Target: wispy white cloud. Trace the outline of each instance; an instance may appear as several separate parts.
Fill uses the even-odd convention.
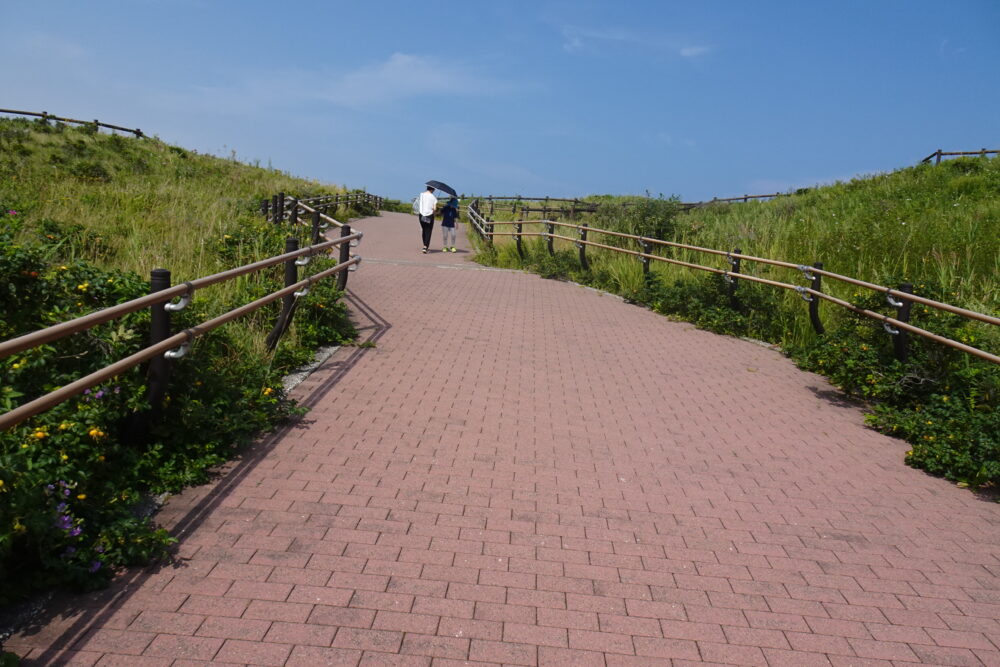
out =
[[[637,43],[641,40],[635,35],[623,29],[617,28],[609,28],[597,29],[571,25],[562,26],[562,34],[564,39],[563,48],[570,53],[580,53],[593,48],[595,44],[605,42],[630,42]]]
[[[42,32],[31,32],[15,38],[9,41],[21,58],[41,59],[69,64],[90,56],[90,52],[78,44],[59,36]]]
[[[696,58],[710,53],[712,49],[706,46],[687,46],[685,47],[681,47],[678,51],[679,55],[685,58]]]
[[[663,36],[646,35],[620,27],[593,28],[575,25],[563,25],[560,29],[563,38],[562,49],[571,54],[593,53],[599,51],[602,45],[614,44],[629,45],[653,51],[665,51],[686,59],[692,59],[707,55],[714,50],[711,46],[694,43],[690,40]]]
[[[966,52],[967,48],[952,45],[948,38],[943,38],[940,43],[938,51],[941,58],[954,58],[960,56]]]
[[[239,114],[241,109],[249,113],[262,107],[281,108],[314,102],[324,102],[337,107],[369,110],[390,107],[404,101],[423,97],[488,96],[507,94],[516,88],[515,84],[482,74],[460,63],[445,62],[429,57],[394,52],[384,61],[345,71],[327,68],[320,70],[287,70],[255,73],[252,77],[216,85],[193,85],[185,90],[155,93],[159,103]],[[271,94],[280,90],[280,95]]]
[[[508,92],[514,87],[510,83],[497,80],[474,71],[460,63],[448,62],[430,57],[399,53],[394,53],[385,61],[335,76],[323,86],[320,97],[340,106],[355,108],[378,106],[406,99],[433,96],[490,96]]]

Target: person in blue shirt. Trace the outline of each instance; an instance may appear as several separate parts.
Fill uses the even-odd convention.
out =
[[[456,221],[459,214],[458,203],[458,199],[453,197],[447,203],[442,211],[441,227],[444,245],[443,252],[458,252],[455,246],[456,240]]]

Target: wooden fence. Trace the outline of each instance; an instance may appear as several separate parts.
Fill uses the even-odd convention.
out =
[[[491,243],[498,237],[512,237],[516,243],[518,254],[523,257],[522,238],[533,237],[545,239],[549,254],[554,254],[554,241],[572,242],[578,250],[580,264],[585,270],[590,268],[586,250],[590,247],[636,257],[642,264],[643,272],[648,273],[651,261],[662,262],[722,275],[729,287],[730,300],[735,304],[738,281],[745,280],[797,292],[809,305],[809,316],[813,327],[819,335],[825,332],[819,313],[819,302],[824,300],[861,315],[881,322],[886,332],[893,337],[895,355],[902,360],[908,356],[907,334],[919,335],[993,363],[1000,364],[1000,356],[930,332],[909,324],[910,310],[915,303],[995,326],[1000,326],[1000,318],[976,312],[912,294],[912,284],[905,283],[896,288],[879,285],[824,270],[821,262],[807,265],[746,255],[738,247],[731,251],[706,248],[590,227],[586,224],[573,224],[549,220],[495,221],[483,210],[481,200],[475,200],[467,207],[468,219],[484,242]],[[884,294],[888,305],[895,309],[894,317],[862,308],[822,291],[822,277]],[[741,263],[747,261],[799,271],[810,283],[808,287],[767,279],[741,272]],[[708,266],[656,254],[656,249],[674,248],[724,258],[724,268]],[[631,241],[638,246],[637,250],[595,242],[588,237],[593,234]],[[545,226],[545,232],[524,232],[524,224]],[[576,238],[555,233],[557,227],[576,231]],[[513,227],[513,231],[495,231],[499,227]]]
[[[356,270],[362,257],[350,254],[350,248],[356,246],[362,237],[362,233],[352,231],[349,225],[330,217],[304,202],[311,201],[321,206],[324,197],[302,200],[293,205],[281,194],[282,208],[286,207],[292,222],[299,225],[298,212],[308,213],[314,218],[311,244],[300,248],[298,236],[288,236],[283,254],[173,286],[169,270],[156,268],[151,272],[150,294],[139,298],[0,343],[0,359],[61,339],[146,308],[150,309],[151,317],[149,345],[142,350],[47,394],[0,415],[0,429],[7,429],[140,364],[148,362],[148,398],[154,407],[166,394],[170,361],[184,356],[195,339],[224,324],[255,311],[280,299],[283,306],[267,339],[268,345],[272,350],[290,325],[299,300],[308,295],[311,285],[336,275],[339,289],[345,290],[348,272]],[[284,265],[285,287],[181,332],[171,333],[170,313],[180,311],[189,305],[196,291],[278,265]],[[308,266],[312,257],[330,253],[335,248],[339,248],[339,258],[336,265],[300,279],[298,268]],[[340,228],[339,237],[329,241],[322,236],[322,228],[330,224]],[[379,204],[383,198],[365,193],[356,193],[351,200]],[[280,224],[289,218],[279,217],[275,221]],[[177,303],[167,303],[178,297]]]
[[[933,153],[921,160],[921,163],[929,163],[933,158],[936,165],[940,164],[942,157],[967,156],[984,156],[991,154],[1000,154],[999,150],[989,150],[984,148],[977,151],[964,151],[946,152],[939,149]]]
[[[59,122],[86,125],[91,125],[97,128],[107,128],[112,130],[125,132],[133,134],[138,138],[145,136],[140,129],[127,128],[94,120],[90,121],[60,117],[48,113],[44,111],[38,112],[23,111],[4,109],[0,109],[0,113],[42,118],[43,122],[50,120]]]

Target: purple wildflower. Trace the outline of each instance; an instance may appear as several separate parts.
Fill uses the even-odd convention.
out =
[[[86,388],[83,393],[86,395],[91,393],[91,389],[90,388]]]
[[[104,547],[100,545],[98,545],[95,549],[97,553],[104,553]]]
[[[94,396],[95,399],[100,399],[104,396],[105,392],[103,390],[99,390]]]
[[[93,573],[97,571],[101,568],[102,564],[100,561],[99,561],[94,560],[91,564],[89,568],[89,572]]]
[[[69,488],[65,488],[63,491],[64,498],[65,497],[69,497],[71,493],[71,492]]]
[[[83,531],[82,530],[79,526],[75,526],[70,530],[69,535],[72,537],[76,537],[80,535]]]
[[[19,214],[18,213],[16,210],[10,209],[8,211],[7,209],[7,214],[11,216],[15,216]]]
[[[65,511],[68,507],[67,503],[63,502],[62,502],[57,505],[56,510],[57,508],[57,512],[61,513]]]
[[[47,493],[51,493],[55,490],[55,486],[53,484],[49,484],[45,486]]]
[[[72,527],[72,518],[68,515],[61,515],[56,519],[55,526],[58,528],[65,531],[69,531]]]

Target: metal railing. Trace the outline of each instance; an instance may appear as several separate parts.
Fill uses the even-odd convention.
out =
[[[298,213],[303,212],[314,215],[318,212],[325,226],[332,225],[339,227],[345,224],[326,214],[331,211],[335,213],[342,206],[348,207],[352,204],[358,204],[371,207],[377,211],[384,207],[385,198],[367,192],[329,195],[325,195],[300,199],[292,197],[288,197],[282,192],[271,197],[260,201],[260,212],[269,221],[277,223],[288,221],[294,224],[299,224]]]
[[[86,125],[91,125],[97,128],[103,127],[113,130],[121,131],[133,134],[139,139],[145,136],[140,129],[127,128],[94,120],[90,121],[60,117],[50,114],[45,111],[37,112],[24,111],[4,109],[0,109],[0,113],[25,116],[38,117],[44,121],[51,120],[59,122]]]
[[[539,213],[543,219],[575,218],[582,213],[596,213],[600,208],[602,203],[577,199],[545,197],[494,196],[490,195],[476,198],[485,213],[491,216],[498,210],[528,216]],[[737,197],[719,198],[697,202],[678,202],[677,207],[683,211],[700,208],[714,204],[741,202],[787,196],[787,192],[755,195],[746,194]],[[623,201],[609,204],[624,210],[637,205],[636,201]]]
[[[942,157],[967,156],[984,156],[991,154],[1000,154],[1000,150],[990,150],[983,148],[978,151],[959,151],[947,152],[940,149],[921,160],[921,164],[928,163],[934,158],[936,165],[940,164]]]
[[[590,268],[585,249],[591,247],[636,257],[642,262],[644,273],[648,273],[651,261],[667,263],[721,275],[728,283],[730,299],[735,299],[739,279],[794,291],[809,303],[809,316],[813,327],[819,335],[825,332],[818,309],[821,300],[830,302],[858,314],[881,322],[886,332],[893,337],[896,358],[905,359],[908,353],[907,334],[915,334],[996,364],[1000,364],[1000,356],[930,332],[909,324],[911,306],[915,303],[994,326],[1000,326],[1000,318],[912,294],[912,284],[905,283],[895,289],[824,270],[821,262],[806,265],[743,254],[739,248],[729,251],[708,248],[594,228],[584,224],[573,224],[550,220],[495,221],[483,213],[480,201],[475,200],[467,208],[468,219],[480,237],[489,244],[497,237],[513,237],[519,256],[524,256],[522,240],[527,237],[545,238],[549,254],[554,254],[554,241],[558,240],[573,243],[578,250],[581,267]],[[861,307],[822,291],[822,277],[884,294],[888,304],[897,311],[893,317]],[[741,272],[741,263],[745,261],[799,271],[810,283],[809,287],[764,278]],[[725,258],[725,268],[713,267],[654,254],[656,248],[673,248]],[[638,251],[588,240],[589,233],[634,241],[639,247]],[[576,230],[577,238],[556,234],[556,227]],[[546,226],[546,231],[523,231],[524,224]],[[513,232],[494,231],[496,226],[515,227]]]
[[[297,238],[288,238],[285,253],[223,272],[170,286],[170,271],[154,268],[151,278],[151,294],[0,343],[0,359],[63,338],[148,307],[151,312],[151,329],[150,344],[142,350],[47,394],[26,403],[0,416],[0,429],[7,429],[143,362],[150,361],[148,397],[153,405],[165,395],[169,361],[184,356],[195,339],[224,324],[280,299],[284,302],[277,322],[268,337],[268,345],[272,349],[290,324],[298,300],[307,295],[311,286],[328,277],[338,275],[338,288],[345,289],[347,272],[357,270],[361,256],[350,255],[350,250],[362,237],[362,232],[352,232],[350,226],[341,223],[341,237],[299,248]],[[178,333],[170,334],[170,313],[180,311],[189,305],[196,291],[280,264],[285,266],[285,287]],[[330,251],[339,246],[340,256],[336,265],[299,280],[298,268],[309,264],[312,257]],[[176,297],[181,297],[177,303],[167,303]]]

